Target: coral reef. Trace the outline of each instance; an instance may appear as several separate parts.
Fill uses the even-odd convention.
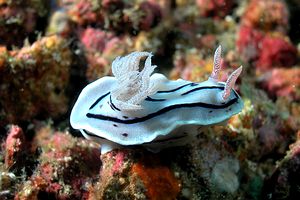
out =
[[[7,45],[9,48],[13,45],[17,46],[21,46],[26,37],[31,34],[35,34],[33,33],[40,28],[38,22],[45,18],[49,10],[48,5],[49,2],[41,0],[20,0],[14,1],[8,0],[4,0],[0,2],[0,29],[2,30],[0,34],[0,45]]]
[[[15,199],[34,199],[46,197],[51,197],[57,199],[87,199],[89,192],[89,185],[91,185],[93,180],[98,174],[100,167],[100,159],[99,146],[91,142],[73,137],[65,132],[54,132],[51,128],[46,126],[47,127],[41,127],[36,133],[36,137],[33,139],[32,144],[31,151],[35,153],[38,148],[41,151],[38,157],[38,164],[35,169],[35,173],[30,176],[26,182],[21,183],[16,194]]]
[[[22,49],[9,51],[4,46],[0,50],[0,71],[1,75],[0,82],[1,91],[0,108],[0,125],[4,125],[6,123],[17,123],[23,121],[28,121],[37,116],[46,117],[51,116],[56,117],[66,112],[68,99],[65,92],[69,79],[69,73],[72,60],[71,59],[71,53],[65,40],[57,36],[51,36],[42,38],[31,45],[25,45]]]
[[[207,0],[196,0],[196,3],[199,8],[200,15],[204,17],[218,17],[222,18],[229,14],[233,6],[234,1],[230,0],[211,0],[213,1]]]
[[[136,31],[143,30],[147,31],[158,23],[162,17],[161,10],[160,6],[154,1],[135,1],[111,0],[100,1],[86,0],[79,0],[67,1],[61,0],[60,3],[62,7],[66,9],[68,14],[73,21],[79,25],[96,24],[106,29],[123,32],[127,30],[128,31]]]
[[[15,125],[12,125],[9,130],[8,135],[6,139],[5,146],[5,166],[7,169],[11,169],[14,168],[15,163],[16,164],[20,166],[22,165],[22,161],[21,161],[23,153],[24,154],[26,146],[25,141],[25,137],[22,129],[19,127]]]
[[[287,153],[285,157],[278,163],[276,169],[270,178],[266,182],[264,189],[263,196],[265,198],[271,197],[273,199],[296,199],[296,196],[299,196],[299,192],[297,189],[299,186],[300,169],[299,168],[300,164],[299,149],[300,148],[299,137],[300,135],[298,131],[298,137],[295,143],[290,145],[290,149]]]
[[[175,199],[180,191],[180,183],[168,165],[161,162],[161,158],[158,156],[140,149],[141,150],[115,150],[101,156],[102,163],[103,165],[100,174],[100,181],[95,186],[92,198],[97,199],[112,199],[116,198],[129,199],[152,199],[154,200],[163,198],[164,199]]]
[[[297,56],[297,49],[291,43],[288,37],[281,34],[266,35],[266,34],[259,30],[254,29],[246,26],[242,26],[239,31],[239,37],[237,41],[237,48],[243,59],[247,62],[254,62],[255,67],[260,70],[265,71],[274,67],[288,67],[292,66],[296,64]]]
[[[288,27],[289,26],[288,21],[289,16],[287,6],[284,1],[280,0],[251,0],[245,11],[244,15],[243,15],[241,24],[245,26],[253,28],[262,30],[266,32],[271,31],[278,31],[283,33],[287,33]]]
[[[126,40],[126,36],[122,37],[117,36],[112,32],[108,32],[100,29],[88,28],[83,30],[80,36],[80,40],[84,47],[85,54],[88,64],[86,72],[86,76],[89,81],[94,80],[105,75],[111,74],[110,69],[110,64],[114,56],[119,55],[124,53],[128,47]]]
[[[272,97],[280,97],[280,96],[289,98],[294,101],[299,101],[300,99],[300,72],[299,68],[284,69],[282,68],[277,68],[272,70],[267,74],[265,76],[263,82],[263,86]]]
[[[0,199],[131,199],[176,199],[180,200],[217,199],[297,199],[299,195],[300,100],[299,77],[299,52],[300,48],[299,23],[300,2],[296,0],[166,0],[0,0],[0,143]],[[213,64],[213,50],[220,44],[223,50],[220,66],[222,70],[218,80],[225,81],[233,70],[243,64],[243,71],[235,87],[246,105],[241,113],[230,118],[225,126],[217,126],[199,130],[197,137],[186,146],[167,148],[157,153],[152,153],[140,146],[132,146],[100,155],[100,145],[82,138],[79,132],[71,128],[69,120],[70,111],[83,87],[90,82],[107,75],[112,75],[111,64],[115,58],[136,51],[147,51],[153,54],[152,64],[158,66],[154,72],[162,73],[173,79],[180,78],[196,82],[208,80]],[[146,63],[141,59],[141,67]]]
[[[139,0],[132,1],[114,0],[99,1],[89,0],[78,0],[64,1],[62,0],[57,2],[66,11],[58,11],[53,14],[51,23],[48,29],[48,33],[59,33],[64,36],[71,36],[76,38],[80,41],[79,48],[75,50],[75,54],[82,51],[86,61],[86,77],[89,82],[93,81],[103,76],[111,74],[109,68],[110,64],[114,58],[120,55],[124,55],[136,50],[144,51],[145,50],[150,50],[154,52],[163,51],[161,40],[167,36],[162,27],[166,26],[161,22],[166,14],[163,13],[162,6],[166,8],[166,4],[150,0],[139,1]]]
[[[257,30],[250,27],[245,26],[241,26],[238,34],[238,38],[236,42],[237,46],[237,49],[240,54],[242,58],[245,62],[248,62],[257,60],[259,56],[259,51],[262,38],[263,40],[264,34],[259,30]]]
[[[242,59],[246,62],[254,62],[254,66],[262,72],[274,67],[289,67],[295,65],[297,58],[297,48],[291,44],[290,40],[287,34],[288,30],[288,9],[286,4],[282,0],[270,1],[252,0],[250,2],[241,18],[241,25],[236,43],[238,52],[242,55]]]
[[[297,50],[289,41],[284,38],[276,37],[271,37],[265,36],[262,40],[260,44],[261,51],[259,51],[259,57],[256,63],[256,67],[262,70],[266,70],[276,66],[278,67],[282,67],[283,66],[288,67],[292,66],[296,63],[297,55]]]

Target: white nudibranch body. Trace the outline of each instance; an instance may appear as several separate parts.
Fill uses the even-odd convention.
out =
[[[101,143],[101,149],[102,153],[118,148],[125,145],[142,145],[154,152],[166,147],[186,144],[198,134],[200,129],[209,126],[225,122],[232,116],[240,112],[243,107],[243,102],[237,93],[233,88],[235,82],[241,72],[242,66],[231,74],[226,82],[218,82],[218,78],[220,70],[221,52],[221,46],[215,51],[213,72],[208,80],[200,83],[196,83],[180,79],[173,81],[167,79],[164,75],[157,73],[151,75],[156,66],[151,65],[151,60],[152,54],[147,52],[134,52],[124,57],[115,59],[112,64],[112,70],[114,77],[103,77],[87,85],[82,91],[72,110],[70,120],[71,126],[76,129],[79,129],[86,138],[95,140]],[[146,57],[144,68],[139,71],[140,59]]]

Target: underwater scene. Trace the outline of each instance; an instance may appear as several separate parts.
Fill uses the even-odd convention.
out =
[[[0,200],[212,200],[287,200],[300,199],[300,0],[0,0]]]

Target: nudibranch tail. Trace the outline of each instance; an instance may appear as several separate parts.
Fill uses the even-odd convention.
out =
[[[226,101],[230,95],[231,89],[233,88],[236,81],[242,71],[242,66],[241,66],[233,72],[232,73],[227,80],[225,84],[225,88],[223,93],[222,95],[223,101]]]
[[[221,53],[222,49],[220,44],[216,50],[214,56],[213,70],[210,76],[210,79],[216,82],[218,81],[219,74],[221,69]]]
[[[126,56],[121,58],[119,57],[114,60],[112,64],[112,70],[113,74],[117,80],[117,84],[111,92],[112,100],[117,106],[120,109],[125,110],[136,110],[141,109],[140,103],[150,95],[154,94],[156,91],[156,84],[150,81],[150,77],[154,70],[158,66],[152,65],[151,60],[152,54],[147,52],[134,52]],[[140,72],[139,69],[140,59],[147,56],[144,67]]]

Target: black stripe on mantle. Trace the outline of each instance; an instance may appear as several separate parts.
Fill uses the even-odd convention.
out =
[[[180,95],[185,95],[192,92],[204,89],[220,89],[220,90],[224,89],[224,86],[203,86],[205,87],[201,87],[195,88],[186,92]],[[195,83],[189,83],[187,84],[186,84],[174,89],[165,91],[157,91],[157,93],[169,93],[174,92],[178,90],[187,86],[195,86],[199,84]],[[90,110],[96,106],[100,101],[108,95],[111,93],[109,92],[107,92],[107,93],[101,96],[90,106],[89,110]],[[154,99],[150,97],[148,97],[144,100],[149,101],[164,101],[167,99]]]
[[[111,93],[109,92],[101,96],[90,106],[89,110],[90,110],[96,106],[100,101],[108,95]]]
[[[229,101],[225,104],[218,105],[214,104],[209,104],[201,102],[185,104],[178,104],[169,106],[162,109],[156,112],[152,113],[149,114],[143,117],[136,118],[132,119],[126,119],[126,120],[108,116],[97,114],[88,113],[85,115],[89,118],[92,118],[101,120],[110,121],[118,123],[127,124],[131,124],[143,122],[147,120],[151,119],[155,117],[163,114],[169,111],[180,108],[188,108],[199,107],[211,109],[223,109],[228,107],[232,105],[238,101],[238,97],[235,98]]]
[[[193,83],[188,83],[184,85],[183,85],[171,90],[161,91],[157,91],[157,93],[169,93],[174,92],[188,86],[195,86],[199,84],[197,83],[195,83],[191,82]]]

